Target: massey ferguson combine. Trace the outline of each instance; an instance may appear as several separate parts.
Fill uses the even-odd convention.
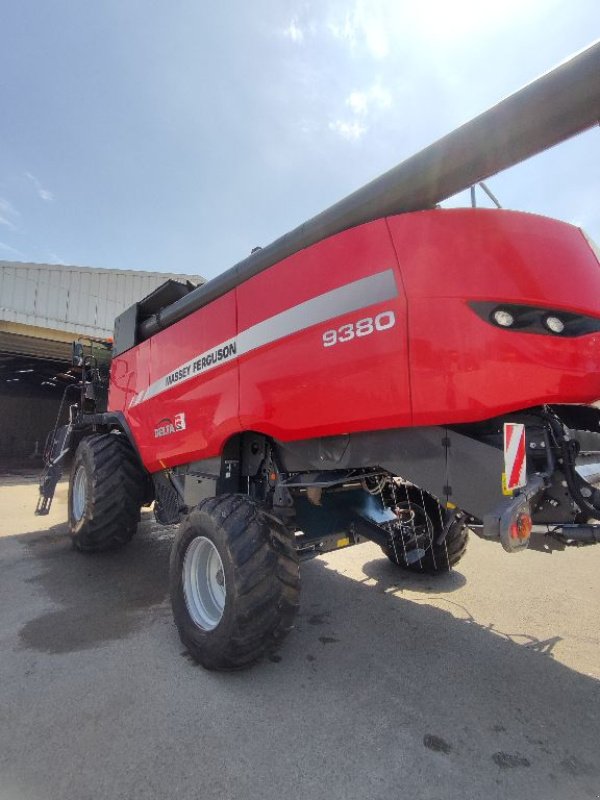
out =
[[[198,662],[211,669],[243,668],[278,646],[291,627],[299,600],[299,561],[371,539],[398,568],[437,574],[449,570],[464,555],[469,531],[500,542],[509,554],[531,547],[548,550],[600,542],[600,492],[594,486],[600,467],[600,329],[600,266],[597,252],[579,228],[540,216],[495,209],[439,209],[439,201],[595,124],[600,116],[600,44],[596,44],[306,223],[199,288],[169,282],[116,319],[107,409],[101,406],[96,363],[75,348],[75,360],[81,369],[80,398],[51,442],[37,512],[47,513],[66,453],[73,452],[69,492],[69,522],[75,548],[88,553],[126,544],[137,530],[141,506],[153,503],[158,522],[180,525],[171,556],[171,593],[174,616],[184,645]]]

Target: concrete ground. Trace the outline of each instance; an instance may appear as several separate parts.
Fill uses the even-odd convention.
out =
[[[408,575],[395,570],[372,544],[363,545],[303,564],[303,598],[298,623],[278,657],[239,674],[208,673],[186,658],[172,622],[167,593],[168,554],[172,533],[146,520],[132,545],[120,553],[88,557],[72,551],[64,523],[66,487],[61,485],[50,517],[33,517],[37,487],[30,479],[3,477],[0,486],[0,800],[75,800],[125,798],[265,799],[298,798],[477,800],[481,798],[565,800],[600,797],[600,655],[598,625],[600,605],[600,547],[547,555],[535,552],[509,556],[498,545],[474,539],[458,569],[441,579]]]

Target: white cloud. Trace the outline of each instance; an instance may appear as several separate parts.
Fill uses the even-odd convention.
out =
[[[331,20],[327,26],[329,31],[333,36],[335,38],[346,42],[351,46],[355,46],[357,39],[357,24],[355,14],[346,14],[345,18],[341,21]]]
[[[18,215],[18,212],[14,208],[10,202],[4,198],[0,197],[0,212],[11,215]]]
[[[3,250],[13,255],[20,257],[25,257],[23,253],[19,250],[8,245],[0,240],[0,250]]]
[[[388,56],[390,48],[388,34],[384,23],[382,19],[372,18],[363,21],[363,30],[365,41],[367,48],[373,57],[381,60]]]
[[[350,12],[346,12],[343,18],[332,18],[326,26],[333,37],[347,43],[352,50],[363,45],[374,58],[381,60],[387,57],[390,49],[388,31],[389,18],[385,3],[371,2],[367,3],[362,0],[357,0]]]
[[[27,178],[31,181],[38,195],[42,200],[46,202],[50,202],[54,201],[54,194],[50,191],[44,188],[38,179],[34,175],[27,171],[25,174]]]
[[[299,43],[303,42],[304,38],[304,31],[300,26],[297,18],[292,18],[291,22],[285,30],[284,28],[283,34],[294,42]]]
[[[367,132],[367,126],[357,120],[349,121],[338,119],[329,123],[328,129],[338,134],[343,138],[349,141],[357,141]]]
[[[356,115],[366,115],[368,108],[368,100],[366,92],[355,91],[350,94],[351,95],[347,98],[346,103]]]
[[[16,231],[16,226],[9,220],[5,217],[1,215],[0,216],[0,225],[3,225],[14,231],[15,229]]]
[[[9,201],[4,198],[0,197],[0,224],[7,227],[11,230],[16,231],[17,229],[15,221],[19,214]]]
[[[392,95],[387,89],[377,83],[367,89],[362,91],[354,90],[346,100],[346,104],[356,115],[365,116],[373,110],[386,110],[392,106]]]
[[[381,109],[389,109],[392,105],[392,96],[389,90],[379,84],[374,84],[369,91],[372,102]]]

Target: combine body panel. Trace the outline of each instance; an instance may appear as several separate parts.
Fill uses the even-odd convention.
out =
[[[570,337],[523,329],[502,329],[477,313],[471,303],[535,307],[600,320],[600,270],[596,256],[577,227],[529,214],[492,210],[432,210],[396,216],[348,230],[287,258],[113,360],[109,410],[124,412],[146,468],[151,472],[220,455],[229,437],[243,431],[256,431],[284,442],[365,431],[478,422],[546,403],[590,403],[600,398],[600,331]],[[184,419],[184,426],[169,432],[176,419]]]
[[[416,213],[389,218],[389,226],[399,258],[408,299],[412,409],[414,425],[435,425],[474,422],[545,403],[590,403],[600,399],[600,333],[574,336],[548,335],[548,331],[532,332],[530,328],[513,328],[504,330],[477,316],[469,303],[478,301],[498,306],[513,304],[569,312],[600,321],[600,268],[595,254],[578,228],[549,218],[517,212],[482,209]]]

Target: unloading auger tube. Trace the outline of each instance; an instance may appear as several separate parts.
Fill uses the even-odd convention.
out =
[[[427,209],[462,190],[549,148],[597,124],[600,119],[600,40],[483,113],[265,247],[258,250],[223,273],[141,323],[138,329],[138,339],[142,340],[175,323],[281,260],[332,235],[384,216]]]

